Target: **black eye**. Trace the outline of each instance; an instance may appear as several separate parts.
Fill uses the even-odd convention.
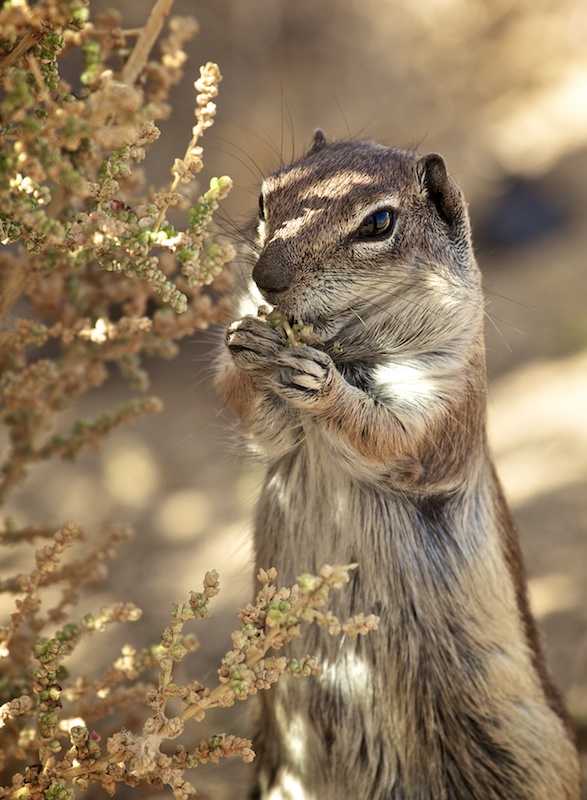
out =
[[[391,234],[395,223],[395,213],[389,209],[381,209],[369,215],[362,223],[355,235],[355,240],[368,239],[382,239]]]
[[[262,193],[259,197],[259,216],[260,220],[265,220],[265,214],[264,199]]]

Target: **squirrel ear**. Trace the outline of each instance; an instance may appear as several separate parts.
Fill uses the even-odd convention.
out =
[[[317,129],[314,134],[313,142],[307,155],[311,155],[318,152],[328,146],[328,144],[324,133],[321,129]]]
[[[462,212],[463,203],[461,194],[454,180],[448,175],[444,159],[439,154],[433,153],[421,158],[416,165],[416,169],[422,192],[426,194],[435,207],[440,216],[448,225],[452,225]]]

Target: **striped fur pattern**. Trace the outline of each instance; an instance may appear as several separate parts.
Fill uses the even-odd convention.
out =
[[[267,474],[256,512],[255,540],[258,566],[275,566],[283,583],[327,563],[360,563],[348,589],[336,595],[334,613],[341,618],[363,611],[380,615],[380,630],[354,641],[331,638],[311,627],[289,649],[293,655],[318,654],[326,668],[318,679],[286,679],[261,698],[254,797],[271,800],[575,800],[579,797],[577,756],[565,714],[547,671],[528,603],[517,537],[496,476],[486,438],[486,389],[481,282],[472,248],[466,203],[440,156],[391,149],[369,142],[327,143],[319,132],[308,155],[264,180],[251,299],[276,306],[291,321],[313,324],[313,346],[291,348],[253,311],[230,326],[216,383],[252,444],[267,462]],[[383,235],[364,235],[377,212],[390,212],[391,226]]]

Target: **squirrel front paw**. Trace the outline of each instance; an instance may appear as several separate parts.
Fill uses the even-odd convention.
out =
[[[238,368],[248,372],[267,372],[275,369],[277,358],[284,348],[284,343],[277,332],[261,319],[251,316],[247,316],[230,324],[226,334],[226,344]]]
[[[276,360],[277,371],[275,379],[277,383],[275,389],[280,396],[299,407],[309,407],[313,405],[328,392],[335,379],[336,369],[332,360],[327,353],[308,346],[292,350],[288,349],[282,351]]]
[[[329,390],[336,378],[337,372],[331,357],[324,352],[308,345],[289,347],[282,336],[262,319],[249,315],[229,325],[226,335],[226,343],[237,368],[245,372],[294,406],[310,410]]]

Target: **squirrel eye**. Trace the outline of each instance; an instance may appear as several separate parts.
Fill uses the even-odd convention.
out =
[[[263,194],[260,194],[259,199],[259,216],[260,220],[265,220],[265,211]]]
[[[381,239],[386,237],[392,232],[395,222],[395,213],[389,209],[381,209],[369,215],[362,223],[355,235],[355,240],[366,239]]]

